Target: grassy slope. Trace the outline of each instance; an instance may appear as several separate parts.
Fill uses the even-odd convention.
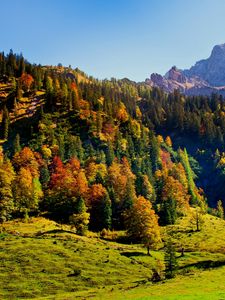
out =
[[[181,220],[180,224],[166,229],[172,231],[173,239],[179,249],[181,245],[188,250],[183,258],[178,259],[180,268],[179,273],[175,279],[153,284],[149,280],[152,274],[152,269],[156,264],[157,259],[163,259],[163,251],[152,252],[152,257],[145,256],[146,251],[139,245],[127,245],[102,240],[97,237],[80,237],[70,232],[68,227],[59,225],[51,221],[41,218],[31,219],[28,223],[18,222],[8,222],[1,228],[0,253],[0,299],[20,299],[24,298],[53,299],[73,299],[77,298],[86,299],[90,297],[94,299],[200,299],[225,299],[225,286],[223,280],[225,274],[225,222],[208,215],[202,232],[193,232],[184,229],[188,224],[186,219]]]

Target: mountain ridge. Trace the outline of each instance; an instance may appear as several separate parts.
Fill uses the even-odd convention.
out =
[[[209,58],[198,61],[189,69],[182,70],[174,66],[163,76],[156,73],[152,73],[149,78],[144,81],[151,86],[156,87],[162,88],[165,92],[172,92],[176,89],[187,95],[209,95],[215,93],[225,96],[225,44],[224,44],[214,46]]]

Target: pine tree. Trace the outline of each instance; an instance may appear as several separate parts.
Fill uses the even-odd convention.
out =
[[[112,222],[112,214],[111,201],[109,197],[108,193],[107,193],[104,198],[102,202],[102,228],[109,229],[111,228]]]
[[[191,168],[188,156],[186,149],[183,150],[185,151],[179,150],[179,157],[185,169],[187,177],[188,183],[188,189],[189,193],[191,196],[191,204],[197,204],[198,201],[197,196],[195,191],[194,174]]]
[[[159,153],[159,144],[157,139],[151,132],[149,139],[150,137],[150,156],[152,164],[152,169],[153,173],[157,170],[158,170],[161,165]]]
[[[50,174],[48,168],[46,164],[45,164],[41,167],[40,172],[40,181],[44,189],[45,188],[46,188],[50,180]]]
[[[59,155],[62,161],[64,161],[65,157],[65,148],[64,137],[65,136],[61,135],[60,134],[58,142],[59,146]]]
[[[224,219],[224,211],[223,204],[221,200],[220,199],[217,203],[217,215],[219,218]]]
[[[6,139],[7,140],[9,132],[9,124],[10,122],[8,110],[6,106],[4,106],[3,111],[2,119],[3,135],[3,139]]]
[[[128,178],[127,181],[126,187],[124,195],[123,204],[123,210],[129,209],[133,206],[134,200],[135,202],[136,196],[135,187],[132,179]]]
[[[160,207],[160,224],[169,225],[175,224],[176,218],[177,220],[176,204],[176,200],[175,200],[171,197],[166,200],[163,201]]]
[[[109,167],[111,165],[113,161],[115,156],[113,155],[115,155],[114,152],[113,147],[111,142],[109,142],[108,145],[106,152],[106,162]]]
[[[16,153],[21,151],[20,139],[20,135],[18,134],[17,133],[13,144],[13,153],[16,154]]]
[[[70,222],[76,229],[76,233],[80,235],[85,235],[88,228],[89,221],[90,215],[91,214],[87,213],[87,209],[83,198],[82,197],[78,197],[75,204],[75,209],[74,207],[75,212],[74,214],[70,216]]]
[[[74,158],[72,157],[76,157],[78,156],[77,151],[77,138],[73,136],[69,136],[68,141],[67,159]]]
[[[175,249],[173,245],[171,240],[170,239],[167,243],[165,250],[165,254],[164,258],[165,262],[166,270],[165,269],[166,278],[171,278],[175,277],[175,274],[178,266],[176,258],[176,254]]]

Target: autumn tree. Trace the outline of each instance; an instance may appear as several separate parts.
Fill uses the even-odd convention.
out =
[[[38,207],[38,204],[40,199],[43,195],[41,186],[38,178],[33,178],[30,170],[31,169],[22,167],[15,178],[13,186],[13,191],[15,202],[16,209],[20,212],[26,213],[27,212],[32,211],[36,211]]]
[[[172,147],[172,142],[170,137],[168,135],[165,140],[165,142],[168,147]]]
[[[160,233],[160,229],[158,223],[158,218],[154,211],[150,202],[142,196],[139,196],[134,202],[133,206],[128,210],[126,211],[125,216],[125,224],[127,229],[127,233],[130,237],[136,241],[141,241],[147,248],[147,254],[150,255],[150,248],[157,246],[161,242]]]
[[[8,160],[4,161],[1,153],[2,153],[0,148],[0,200],[0,223],[5,221],[9,219],[14,209],[14,205],[12,189],[12,185],[15,175],[11,162]]]
[[[204,210],[200,207],[196,207],[191,213],[190,217],[190,221],[191,225],[193,225],[194,226],[196,231],[201,231],[203,225],[205,221],[204,214]]]
[[[29,74],[25,73],[24,72],[20,78],[20,81],[23,89],[25,90],[23,91],[29,91],[34,81],[33,77]]]
[[[16,171],[18,171],[22,168],[30,169],[29,170],[33,178],[38,177],[39,177],[39,165],[38,161],[35,156],[35,153],[28,147],[24,147],[20,152],[16,152],[13,158],[13,164],[14,166]]]
[[[129,116],[128,114],[125,106],[124,103],[120,102],[118,106],[116,114],[116,118],[122,122],[124,122],[128,121]]]

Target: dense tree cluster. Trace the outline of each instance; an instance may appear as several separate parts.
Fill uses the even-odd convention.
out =
[[[86,75],[80,71],[62,67],[43,67],[30,64],[23,59],[22,55],[18,56],[11,51],[8,55],[0,54],[0,74],[2,79],[10,83],[11,91],[5,99],[1,100],[2,138],[4,142],[5,156],[1,151],[0,170],[0,216],[2,221],[21,214],[46,212],[53,218],[72,224],[81,235],[88,229],[98,231],[104,229],[127,229],[130,236],[145,243],[148,248],[159,241],[158,217],[160,224],[173,224],[178,217],[186,213],[192,204],[201,206],[204,201],[204,194],[195,186],[195,176],[192,170],[190,160],[186,150],[175,151],[170,137],[156,136],[152,129],[167,126],[174,126],[185,129],[189,121],[185,120],[185,108],[195,112],[194,105],[204,106],[210,117],[207,100],[193,99],[193,106],[190,99],[184,99],[178,93],[167,97],[159,91],[142,84],[138,85],[126,79],[118,81],[114,79],[100,81]],[[31,117],[26,115],[21,121],[15,117],[16,105],[27,98],[37,98],[40,93],[44,95],[44,100],[35,110]],[[209,134],[209,127],[200,130],[199,134]],[[222,99],[214,99],[218,106],[222,107]],[[220,135],[218,130],[212,141]],[[143,229],[142,217],[146,221]],[[214,107],[211,102],[210,110]],[[214,123],[207,122],[207,126]],[[140,234],[136,235],[140,227]]]

